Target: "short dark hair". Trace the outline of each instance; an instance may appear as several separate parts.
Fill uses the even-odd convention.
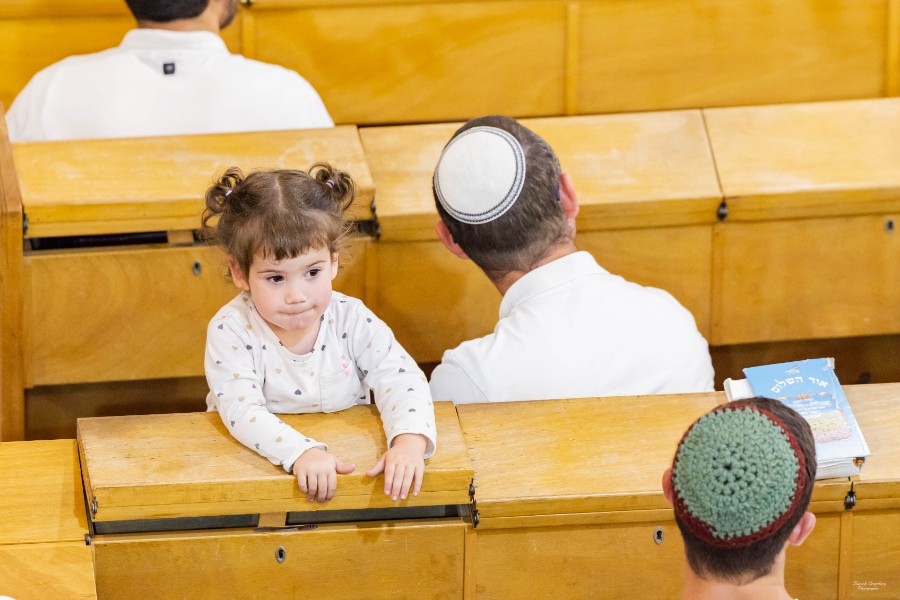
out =
[[[456,242],[465,252],[491,279],[496,280],[513,271],[530,271],[543,259],[554,246],[566,240],[569,236],[566,217],[559,202],[560,164],[556,154],[545,140],[513,119],[505,116],[485,116],[468,121],[454,133],[451,141],[465,131],[478,126],[493,127],[508,132],[520,143],[525,157],[525,180],[519,196],[509,209],[499,217],[486,223],[471,224],[458,221],[444,209],[433,190],[438,213]]]
[[[143,21],[166,22],[181,19],[193,18],[204,12],[210,0],[125,0],[135,19]]]
[[[710,543],[697,535],[697,524],[688,522],[687,516],[675,508],[676,521],[682,534],[687,560],[694,573],[701,578],[712,578],[742,584],[749,583],[770,573],[777,556],[783,548],[792,530],[807,510],[814,485],[816,473],[815,441],[808,422],[798,413],[779,401],[762,398],[755,398],[719,406],[708,414],[729,410],[748,408],[774,417],[795,440],[802,458],[798,482],[802,489],[795,503],[781,523],[771,531],[744,545],[729,547]],[[673,471],[678,467],[673,463]]]
[[[202,235],[205,240],[222,248],[237,264],[244,276],[248,276],[256,252],[278,261],[295,257],[310,250],[326,248],[333,254],[341,251],[355,228],[353,224],[344,220],[344,214],[355,198],[355,185],[350,175],[325,163],[316,163],[306,172],[295,170],[258,171],[245,176],[238,167],[229,168],[206,192],[206,208],[202,216]]]

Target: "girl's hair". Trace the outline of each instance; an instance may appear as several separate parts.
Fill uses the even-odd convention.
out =
[[[206,193],[206,208],[202,217],[202,236],[209,242],[220,246],[234,259],[244,275],[248,275],[255,253],[262,252],[265,257],[278,260],[295,257],[312,249],[328,248],[332,253],[341,251],[353,227],[342,218],[355,197],[355,185],[349,174],[335,169],[327,163],[314,163],[308,173],[298,170],[278,170],[253,172],[245,177],[238,167],[229,168]],[[218,216],[217,223],[209,223]]]

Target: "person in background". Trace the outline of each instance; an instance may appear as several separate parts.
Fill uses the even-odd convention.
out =
[[[666,291],[637,285],[604,270],[588,252],[578,250],[575,243],[575,220],[579,207],[570,177],[562,171],[558,158],[546,141],[513,119],[498,115],[470,120],[456,132],[445,148],[434,173],[433,189],[440,220],[436,225],[438,238],[457,257],[474,261],[502,294],[499,321],[490,335],[467,341],[444,353],[441,363],[434,369],[430,382],[434,399],[464,403],[712,391],[713,371],[707,343],[697,329],[693,316]]]
[[[38,72],[14,100],[6,116],[11,142],[23,142],[235,132],[330,127],[334,124],[318,94],[308,82],[292,70],[230,54],[219,34],[235,17],[238,0],[126,0],[137,21],[137,28],[127,32],[120,46],[90,55],[71,56]]]
[[[788,545],[799,546],[814,530],[816,516],[807,511],[816,475],[815,442],[809,425],[801,415],[778,401],[755,398],[730,403],[717,407],[693,423],[679,443],[672,465],[664,474],[662,484],[665,497],[674,506],[675,518],[682,535],[687,560],[682,598],[696,600],[736,600],[791,599],[785,588],[785,563]]]

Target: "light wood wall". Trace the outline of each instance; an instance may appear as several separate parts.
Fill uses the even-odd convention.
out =
[[[458,120],[493,112],[519,117],[652,110],[876,97],[900,94],[900,0],[529,0],[335,0],[256,0],[243,6],[235,22],[222,33],[231,51],[297,70],[315,86],[338,123],[372,124]],[[134,24],[122,0],[89,0],[75,4],[61,0],[12,0],[0,4],[0,102],[8,105],[35,72],[67,56],[97,51],[116,45]]]

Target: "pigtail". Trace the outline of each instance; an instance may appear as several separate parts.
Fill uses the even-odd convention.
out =
[[[334,168],[328,163],[319,162],[310,166],[309,173],[321,186],[332,206],[332,210],[342,214],[351,206],[356,194],[356,185],[348,173]]]
[[[201,223],[201,230],[202,238],[208,241],[217,239],[216,226],[208,224],[210,220],[225,213],[232,199],[231,195],[244,179],[242,171],[237,167],[231,167],[208,189],[205,195],[205,201],[206,207],[203,213]]]

